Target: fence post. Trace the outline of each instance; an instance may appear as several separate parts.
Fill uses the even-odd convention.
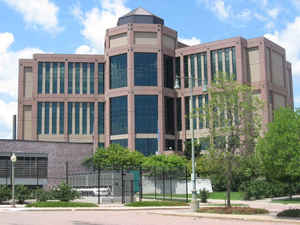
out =
[[[67,170],[69,170],[68,166],[69,168],[68,162],[67,160],[65,164],[66,174],[66,183],[68,186],[68,182],[69,178],[68,180],[69,176],[69,171]]]
[[[121,191],[122,195],[122,204],[126,203],[125,202],[125,197],[124,182],[124,170],[122,165],[121,174],[121,181],[122,193]]]
[[[100,204],[100,194],[101,196],[100,189],[100,185],[101,171],[100,166],[98,169],[98,183],[97,181],[98,189],[98,204]]]
[[[140,175],[139,173],[140,177],[139,175],[140,179],[139,182],[140,180],[139,185],[139,201],[142,201],[143,195],[142,191],[143,193],[142,185],[142,176],[143,176],[142,172],[142,168],[140,165]]]
[[[134,202],[134,182],[132,179],[130,183],[131,185],[131,192],[130,190],[131,194],[131,197],[130,201],[133,202]]]
[[[165,200],[165,172],[163,167],[163,200]]]
[[[187,166],[185,169],[185,173],[186,177],[185,175],[186,187],[186,202],[188,202],[188,173]]]
[[[172,199],[172,175],[170,175],[170,189],[171,201]]]
[[[157,183],[156,170],[156,166],[154,169],[154,173],[155,185],[155,201],[157,196],[156,195],[157,195],[156,190]]]

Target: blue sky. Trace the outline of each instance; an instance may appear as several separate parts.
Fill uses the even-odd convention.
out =
[[[52,53],[103,53],[103,45],[105,29],[115,26],[118,18],[134,8],[142,7],[165,20],[165,25],[178,31],[179,38],[188,44],[195,44],[208,42],[236,36],[242,36],[246,38],[265,36],[286,48],[288,60],[292,62],[294,87],[295,105],[300,107],[300,92],[297,88],[300,82],[300,0],[249,0],[245,1],[231,0],[192,0],[186,1],[176,0],[76,0],[0,0],[0,138],[11,138],[11,132],[12,114],[17,113],[17,86],[18,58],[31,58],[32,54],[41,52]]]

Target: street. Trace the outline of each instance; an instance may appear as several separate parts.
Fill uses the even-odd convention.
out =
[[[0,211],[0,224],[3,225],[182,225],[230,225],[256,225],[260,224],[267,225],[278,225],[286,223],[270,222],[259,222],[238,220],[224,219],[195,218],[191,217],[168,216],[153,214],[149,211],[73,211],[31,212],[19,211]]]

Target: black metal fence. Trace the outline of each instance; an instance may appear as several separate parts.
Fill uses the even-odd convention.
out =
[[[189,173],[187,168],[175,168],[171,169],[161,168],[145,168],[141,167],[137,168],[130,167],[116,168],[101,168],[81,169],[72,166],[71,162],[66,162],[65,169],[66,167],[65,182],[79,191],[83,197],[90,196],[97,197],[98,204],[106,202],[109,203],[118,202],[125,203],[145,199],[154,199],[188,201],[188,191]]]

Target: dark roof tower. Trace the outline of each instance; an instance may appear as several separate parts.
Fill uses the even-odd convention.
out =
[[[164,24],[164,20],[148,11],[140,7],[131,11],[125,15],[119,18],[118,21],[117,25],[119,26],[125,24],[131,23],[146,24],[159,24],[163,25]]]

